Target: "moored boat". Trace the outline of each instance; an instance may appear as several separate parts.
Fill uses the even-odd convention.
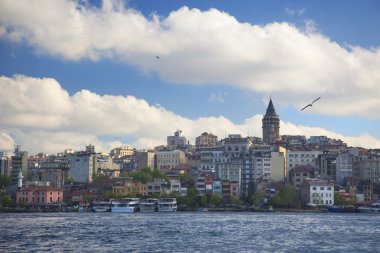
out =
[[[377,203],[374,203],[369,206],[362,206],[357,208],[357,211],[361,213],[380,213],[380,202],[375,202]]]
[[[128,213],[135,212],[139,211],[140,205],[140,199],[138,198],[123,198],[121,199],[115,199],[111,200],[111,212],[115,212]]]
[[[110,210],[110,203],[105,201],[94,201],[92,206],[92,210],[95,212],[109,212]]]
[[[176,198],[160,198],[158,202],[158,212],[176,212],[177,210],[177,203]]]
[[[158,199],[154,198],[148,198],[146,199],[140,203],[140,212],[157,212],[158,206]]]
[[[331,206],[327,206],[326,208],[328,212],[337,213],[354,213],[356,212],[356,208],[354,206],[348,205],[337,206],[335,205],[329,205]]]

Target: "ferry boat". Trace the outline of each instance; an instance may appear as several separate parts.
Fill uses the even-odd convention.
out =
[[[358,212],[363,213],[380,213],[380,202],[377,202],[370,205],[371,206],[366,206],[358,207],[357,210]]]
[[[111,200],[111,212],[128,213],[134,212],[138,212],[140,208],[140,199],[138,198],[124,198],[120,199],[115,199]]]
[[[154,198],[148,198],[146,199],[140,203],[140,212],[157,212],[158,206],[158,199]]]
[[[177,203],[176,198],[160,198],[158,202],[158,212],[176,212],[177,210]]]
[[[110,203],[105,201],[94,201],[92,206],[92,210],[95,212],[109,212],[110,210]]]

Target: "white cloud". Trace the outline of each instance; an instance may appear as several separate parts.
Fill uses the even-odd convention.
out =
[[[211,102],[220,103],[224,103],[224,98],[227,94],[224,92],[219,92],[215,93],[211,93],[209,98],[208,101]]]
[[[269,23],[265,25],[258,25],[240,22],[227,13],[214,9],[206,11],[184,7],[172,12],[166,17],[161,18],[152,14],[149,19],[134,9],[125,9],[120,1],[104,1],[102,8],[96,8],[79,1],[57,0],[22,1],[2,0],[0,4],[0,36],[16,42],[23,41],[35,49],[37,53],[50,55],[68,60],[115,58],[137,67],[143,72],[157,72],[164,81],[200,85],[225,84],[264,94],[270,91],[277,99],[277,103],[290,104],[298,108],[317,96],[322,96],[325,100],[312,112],[321,114],[338,115],[356,115],[379,119],[380,95],[380,47],[368,49],[355,46],[343,47],[315,30],[317,25],[308,20],[304,31],[288,23]],[[302,15],[305,11],[288,9],[289,14]],[[161,60],[157,62],[154,55],[160,55]]]
[[[124,144],[119,141],[105,141],[100,136],[124,136],[132,140],[129,145],[142,148],[149,148],[166,143],[166,136],[171,135],[178,129],[182,129],[184,134],[194,143],[196,137],[205,132],[211,132],[222,138],[227,134],[234,134],[251,135],[261,137],[262,132],[261,125],[262,115],[256,115],[246,120],[241,124],[236,124],[223,116],[215,117],[203,117],[192,120],[173,113],[160,106],[152,106],[145,101],[132,96],[113,96],[107,95],[101,96],[85,89],[70,96],[60,85],[56,80],[49,78],[35,78],[17,75],[13,77],[0,77],[0,99],[1,103],[0,118],[0,150],[11,150],[15,143],[20,144],[31,153],[44,152],[50,153],[61,152],[67,148],[83,150],[86,145],[91,144],[95,145],[97,151],[108,151],[112,148]],[[380,141],[366,134],[356,137],[344,136],[340,134],[320,128],[295,125],[289,122],[281,122],[281,134],[326,135],[330,137],[342,139],[352,145],[359,145],[365,147],[380,147]],[[16,102],[6,97],[16,94],[26,102]],[[56,101],[60,101],[58,106]],[[30,106],[26,106],[27,102]]]
[[[301,16],[307,11],[304,8],[300,9],[295,9],[287,7],[285,9],[285,13],[291,16]]]

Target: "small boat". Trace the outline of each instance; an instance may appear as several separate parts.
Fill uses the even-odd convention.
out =
[[[146,199],[140,203],[140,212],[157,212],[158,210],[158,199],[154,198],[148,198]]]
[[[358,207],[357,210],[358,212],[363,213],[380,213],[380,202],[377,202],[370,205],[371,206],[366,206]]]
[[[354,213],[356,212],[356,208],[354,206],[348,205],[337,206],[335,205],[330,205],[326,207],[326,208],[328,212],[337,213]]]
[[[177,203],[176,198],[160,198],[158,202],[158,212],[176,212],[177,210]]]
[[[94,201],[92,206],[92,210],[95,212],[109,212],[110,210],[110,203],[105,201]]]
[[[140,208],[140,199],[138,198],[123,198],[121,199],[115,199],[111,200],[111,212],[127,213],[138,212]]]

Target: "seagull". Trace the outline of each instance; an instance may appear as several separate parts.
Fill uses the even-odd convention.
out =
[[[310,106],[311,107],[312,106],[314,102],[319,101],[317,100],[321,99],[321,97],[319,97],[312,102],[301,109],[300,111],[302,111],[308,107]]]
[[[158,59],[160,59],[160,57],[158,56],[154,56]]]

